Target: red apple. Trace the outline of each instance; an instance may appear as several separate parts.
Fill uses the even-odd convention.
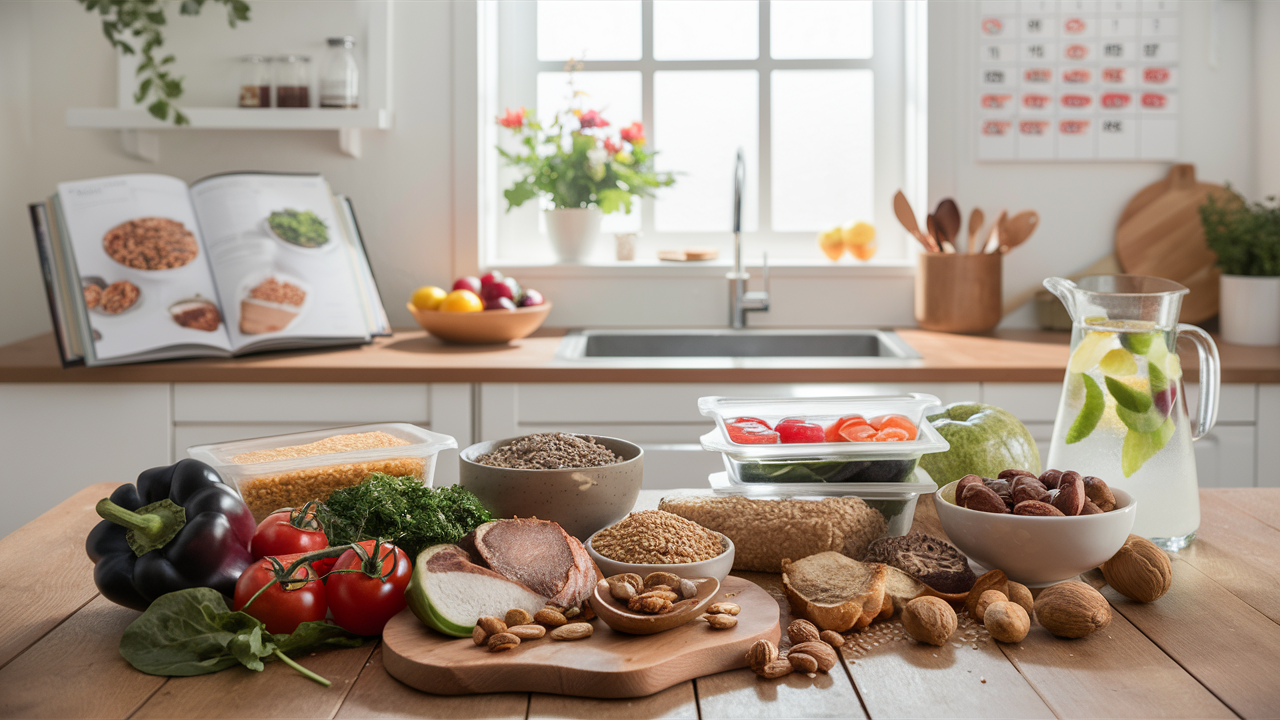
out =
[[[512,299],[505,297],[498,297],[485,301],[484,306],[485,310],[506,310],[513,311],[518,308]]]
[[[452,290],[468,290],[478,295],[481,293],[481,283],[480,279],[474,276],[464,276],[457,279],[452,286]]]
[[[535,306],[544,304],[545,300],[541,293],[537,290],[526,288],[523,296],[519,304],[522,307]]]
[[[510,299],[514,303],[516,299],[515,293],[511,286],[504,282],[499,282],[483,286],[480,293],[481,299],[487,303],[492,300],[503,298]]]
[[[501,283],[505,277],[501,272],[494,270],[486,274],[480,278],[480,285],[481,289],[490,285]]]

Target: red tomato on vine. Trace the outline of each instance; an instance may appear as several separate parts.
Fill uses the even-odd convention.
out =
[[[406,553],[394,545],[378,540],[357,543],[341,555],[326,578],[328,603],[335,622],[342,628],[360,635],[380,635],[389,620],[407,606],[404,594],[412,575],[412,564]]]

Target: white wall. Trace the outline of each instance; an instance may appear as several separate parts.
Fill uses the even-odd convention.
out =
[[[115,104],[115,64],[95,18],[71,0],[5,0],[0,3],[0,202],[0,344],[48,330],[49,323],[24,204],[48,195],[59,181],[128,172],[162,172],[191,181],[213,173],[245,169],[322,171],[336,190],[353,198],[393,324],[412,324],[400,303],[419,284],[450,282],[453,223],[452,163],[474,157],[474,152],[452,148],[453,86],[452,8],[448,2],[398,2],[395,11],[395,123],[391,131],[365,132],[363,160],[340,155],[334,132],[174,131],[161,135],[161,162],[155,165],[123,156],[116,132],[65,128],[65,108]],[[952,194],[966,213],[976,203],[993,216],[1001,208],[1039,210],[1043,224],[1032,240],[1005,259],[1005,298],[1036,288],[1043,277],[1079,271],[1111,250],[1115,221],[1131,195],[1166,172],[1164,163],[996,164],[976,162],[970,135],[972,120],[972,2],[930,2],[930,201]],[[1210,2],[1184,2],[1182,160],[1196,163],[1200,177],[1217,182],[1228,180],[1252,198],[1257,190],[1280,191],[1280,94],[1280,52],[1271,40],[1280,35],[1280,3],[1221,2],[1223,21],[1218,69],[1207,67]],[[727,312],[727,283],[711,275],[687,279],[546,277],[536,273],[526,281],[556,300],[552,324],[724,324]],[[903,275],[870,277],[803,271],[775,277],[774,312],[751,318],[754,324],[909,324],[912,278]],[[254,21],[235,31],[226,30],[220,7],[208,5],[202,18],[172,18],[172,50],[187,60],[192,81],[218,76],[197,58],[230,58],[249,39],[303,31],[316,45],[350,9],[351,2],[253,1]],[[1006,318],[1006,325],[1032,326],[1030,306]],[[188,94],[201,100],[210,91],[192,86]]]

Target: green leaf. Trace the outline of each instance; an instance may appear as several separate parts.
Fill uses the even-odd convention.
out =
[[[140,104],[146,97],[152,82],[152,78],[146,78],[140,85],[137,91],[134,95],[134,99],[135,103]]]
[[[1152,405],[1152,399],[1149,393],[1139,391],[1122,382],[1111,377],[1105,377],[1105,384],[1112,397],[1116,400],[1117,404],[1136,413],[1145,413]]]
[[[1081,373],[1081,377],[1085,388],[1085,401],[1077,417],[1070,427],[1066,436],[1066,444],[1073,444],[1086,438],[1093,432],[1103,415],[1105,408],[1105,401],[1102,391],[1095,381],[1089,375]]]
[[[1144,413],[1136,413],[1118,404],[1115,409],[1117,416],[1129,430],[1140,433],[1150,433],[1160,428],[1166,417],[1153,405]]]
[[[160,61],[159,65],[164,66],[168,65],[174,62],[176,58],[171,54],[166,56]]]
[[[1159,363],[1153,362],[1149,362],[1148,367],[1150,382],[1150,387],[1152,395],[1167,390],[1169,386],[1169,381],[1165,372],[1159,367]]]
[[[168,119],[169,103],[163,99],[159,99],[148,106],[148,112],[154,117],[162,121]]]
[[[263,627],[259,621],[242,612],[230,612],[222,595],[211,588],[191,588],[163,595],[156,599],[147,610],[127,627],[121,639],[120,654],[134,667],[144,673],[163,676],[194,676],[215,672],[239,664],[240,660],[227,648],[237,637]]]
[[[620,209],[624,209],[629,215],[631,208],[631,194],[624,190],[615,188],[602,190],[598,193],[597,204],[603,214],[608,214],[613,213]]]
[[[276,649],[291,655],[323,648],[342,648],[359,647],[364,643],[363,638],[351,634],[338,626],[324,622],[311,621],[299,624],[293,634],[274,636]]]
[[[178,126],[186,126],[191,124],[187,116],[175,108],[174,124]]]
[[[1125,477],[1129,477],[1165,446],[1174,433],[1175,427],[1171,418],[1165,420],[1158,430],[1148,433],[1137,432],[1133,430],[1127,431],[1122,447],[1122,471]]]
[[[152,25],[162,26],[166,24],[166,18],[164,12],[162,11],[149,12],[144,15]]]
[[[270,656],[276,648],[276,644],[264,640],[264,632],[261,626],[255,626],[250,630],[236,635],[228,644],[227,648],[240,664],[251,670],[261,672],[264,668],[262,658]]]

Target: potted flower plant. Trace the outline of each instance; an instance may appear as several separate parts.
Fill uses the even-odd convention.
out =
[[[545,210],[548,233],[560,262],[581,262],[586,259],[598,234],[602,214],[631,211],[633,196],[652,196],[654,188],[673,185],[672,173],[658,173],[653,170],[654,153],[647,151],[643,125],[639,121],[621,129],[617,140],[605,130],[611,125],[597,110],[577,107],[556,114],[553,121],[545,127],[524,108],[507,111],[497,122],[512,131],[522,147],[514,153],[499,147],[498,151],[507,162],[521,171],[522,175],[504,194],[510,210],[533,198],[545,198],[554,207]]]
[[[1237,196],[1225,201],[1211,197],[1199,210],[1208,246],[1217,256],[1217,265],[1222,271],[1220,290],[1220,328],[1224,341],[1235,344],[1254,345],[1280,345],[1280,207],[1274,196],[1267,198],[1271,205],[1260,203],[1249,204]]]

